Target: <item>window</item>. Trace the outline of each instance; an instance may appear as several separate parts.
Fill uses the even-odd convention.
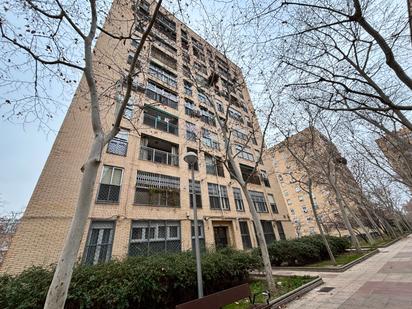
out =
[[[306,206],[302,206],[302,209],[304,213],[308,213],[308,210]]]
[[[216,101],[216,106],[218,111],[220,112],[224,112],[223,104],[219,101]]]
[[[286,240],[286,238],[283,226],[281,221],[276,221],[276,225],[279,235],[280,239],[282,240]]]
[[[291,214],[295,214],[295,211],[292,207],[290,210]]]
[[[296,192],[300,192],[301,190],[300,186],[296,186],[295,190]]]
[[[107,150],[108,153],[119,155],[126,156],[127,152],[128,140],[128,136],[129,132],[126,130],[120,130],[112,140],[108,143]]]
[[[184,90],[186,95],[188,96],[192,96],[192,84],[185,80],[184,83]]]
[[[243,131],[239,129],[232,129],[232,135],[235,137],[244,141],[247,141],[248,139],[248,135]]]
[[[148,98],[152,99],[172,108],[177,109],[178,107],[178,99],[176,94],[170,91],[165,88],[150,81],[149,81],[147,85],[145,93]]]
[[[260,176],[259,178],[254,168],[243,164],[239,164],[240,169],[241,171],[242,177],[244,181],[248,180],[248,182],[253,184],[260,185],[261,185]]]
[[[143,122],[144,124],[156,129],[176,135],[178,135],[178,119],[173,117],[169,114],[164,113],[156,108],[146,105],[144,109],[144,113]]]
[[[92,221],[90,227],[88,237],[86,244],[84,259],[84,263],[88,265],[93,265],[101,262],[105,262],[110,260],[111,256],[113,240],[114,228],[114,222],[110,221]]]
[[[124,110],[123,117],[130,120],[133,116],[134,101],[130,98]],[[121,104],[123,100],[123,96],[119,95],[116,96],[116,100],[115,117],[116,117],[118,113],[121,106]]]
[[[244,121],[240,112],[237,111],[231,107],[229,107],[229,109],[228,113],[229,117],[238,121],[242,123],[244,123]]]
[[[266,243],[268,245],[276,241],[276,238],[274,232],[273,226],[271,221],[267,221],[261,220],[261,222],[265,239]]]
[[[196,204],[197,208],[202,208],[201,189],[200,183],[199,181],[195,181],[195,192]],[[192,192],[193,192],[192,186],[192,182],[193,181],[189,180],[189,194],[190,204],[190,208],[193,208],[193,196]]]
[[[192,141],[196,141],[197,137],[196,129],[196,125],[192,123],[188,122],[186,122],[186,139]]]
[[[230,206],[227,193],[227,189],[226,186],[214,184],[212,183],[208,183],[209,201],[211,210],[212,209],[217,209],[230,210]]]
[[[299,201],[304,201],[304,199],[303,195],[299,195],[298,197]]]
[[[270,185],[267,173],[265,172],[267,171],[261,170],[261,174],[262,180],[264,183],[266,187],[270,187]]]
[[[216,126],[215,115],[206,108],[202,106],[200,106],[200,120],[205,123],[214,126]]]
[[[165,69],[153,62],[150,62],[149,69],[149,74],[168,84],[170,86],[174,88],[178,87],[177,86],[177,76],[169,71]]]
[[[154,220],[139,220],[132,223],[131,235],[129,247],[129,256],[137,256],[165,252],[177,252],[181,251],[181,238],[180,221]]]
[[[218,137],[216,133],[210,131],[210,130],[203,128],[202,129],[202,143],[206,146],[210,147],[210,148],[219,150],[220,149],[220,145],[218,141]]]
[[[215,157],[208,154],[205,154],[205,158],[206,172],[207,174],[221,176],[219,177],[224,177],[224,170],[222,161],[218,158]]]
[[[278,212],[279,214],[278,210],[273,194],[268,194],[268,198],[270,206],[271,206],[272,212],[277,214]]]
[[[194,102],[193,101],[186,98],[185,99],[185,114],[190,116],[192,117],[196,116],[196,107]]]
[[[264,196],[265,195],[261,192],[253,191],[249,191],[251,197],[254,204],[255,208],[257,212],[268,212],[266,202]]]
[[[177,60],[173,57],[169,55],[161,50],[154,46],[152,46],[151,51],[151,57],[158,60],[159,61],[163,64],[174,70],[178,69],[177,68]]]
[[[238,157],[250,161],[254,162],[254,157],[252,153],[251,154],[251,150],[244,146],[240,145],[236,145],[236,152]]]
[[[288,205],[292,205],[292,201],[289,199],[287,199],[287,203]]]
[[[105,166],[104,165],[97,198],[97,202],[108,202],[115,203],[119,202],[120,191],[122,179],[122,174],[123,170],[121,168],[110,166]]]
[[[136,205],[169,207],[180,207],[180,178],[176,177],[142,171],[138,171],[137,175],[135,197],[134,201]]]
[[[236,210],[239,211],[244,211],[244,205],[241,193],[241,190],[238,188],[233,188],[233,193],[235,202]]]
[[[244,250],[249,249],[253,248],[252,247],[250,235],[247,221],[239,221],[240,231],[242,240],[243,248]]]
[[[202,220],[198,220],[198,229],[199,239],[200,251],[202,252],[206,251],[205,241],[204,226],[203,222]],[[194,225],[194,221],[191,221],[191,232],[192,246],[192,250],[195,250],[195,244]]]

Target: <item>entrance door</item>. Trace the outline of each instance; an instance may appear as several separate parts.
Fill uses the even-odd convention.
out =
[[[227,232],[228,228],[224,226],[216,226],[218,227],[214,227],[214,234],[215,244],[216,248],[223,248],[228,246],[228,241]]]

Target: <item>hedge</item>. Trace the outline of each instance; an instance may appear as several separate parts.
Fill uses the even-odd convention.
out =
[[[112,261],[107,263],[90,266],[79,265],[75,268],[66,304],[66,308],[170,308],[174,308],[176,304],[184,302],[197,297],[195,259],[190,252],[143,257],[128,258],[122,261]],[[250,270],[255,269],[260,265],[259,259],[247,252],[226,249],[215,252],[205,253],[202,258],[202,265],[205,293],[207,294],[231,287],[247,281]],[[0,308],[11,308],[15,309],[32,308],[43,308],[44,303],[48,288],[52,278],[53,270],[39,267],[33,267],[16,276],[0,275]]]
[[[313,236],[306,236],[298,239],[277,241],[268,246],[268,249],[272,265],[279,266],[284,265],[295,266],[304,265],[324,260],[329,259],[329,255],[320,235],[315,235]],[[340,254],[350,247],[350,243],[347,239],[338,237],[327,236],[332,252],[336,255]]]

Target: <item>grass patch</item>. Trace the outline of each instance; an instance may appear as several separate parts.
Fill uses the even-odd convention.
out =
[[[339,265],[344,265],[353,261],[361,257],[370,252],[370,251],[362,253],[353,252],[349,252],[339,255],[335,257],[338,266]],[[323,261],[306,265],[304,266],[309,267],[327,267],[334,266],[331,260],[325,260]]]
[[[271,299],[275,299],[315,279],[309,276],[290,276],[286,277],[282,276],[273,276],[274,279],[277,286],[277,290],[271,294]],[[255,303],[265,303],[266,297],[261,293],[267,290],[267,283],[263,280],[256,280],[249,283],[252,294],[256,294]],[[225,309],[242,309],[250,307],[250,303],[249,299],[244,299],[237,302],[223,307]]]
[[[394,238],[386,238],[384,239],[375,239],[375,240],[372,246],[366,241],[364,240],[360,241],[360,246],[363,247],[370,247],[377,248],[381,246],[383,246],[388,243],[396,239]]]

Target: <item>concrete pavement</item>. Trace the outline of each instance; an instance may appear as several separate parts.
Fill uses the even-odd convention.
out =
[[[325,283],[321,286],[308,293],[301,298],[290,303],[285,307],[289,309],[331,309],[336,308],[345,309],[370,308],[379,309],[383,308],[400,309],[412,309],[412,235],[409,236],[386,248],[380,249],[380,253],[375,255],[363,262],[342,273],[328,273],[293,271],[274,271],[274,274],[281,275],[320,275]],[[327,292],[321,292],[320,290],[326,287],[334,288]]]

